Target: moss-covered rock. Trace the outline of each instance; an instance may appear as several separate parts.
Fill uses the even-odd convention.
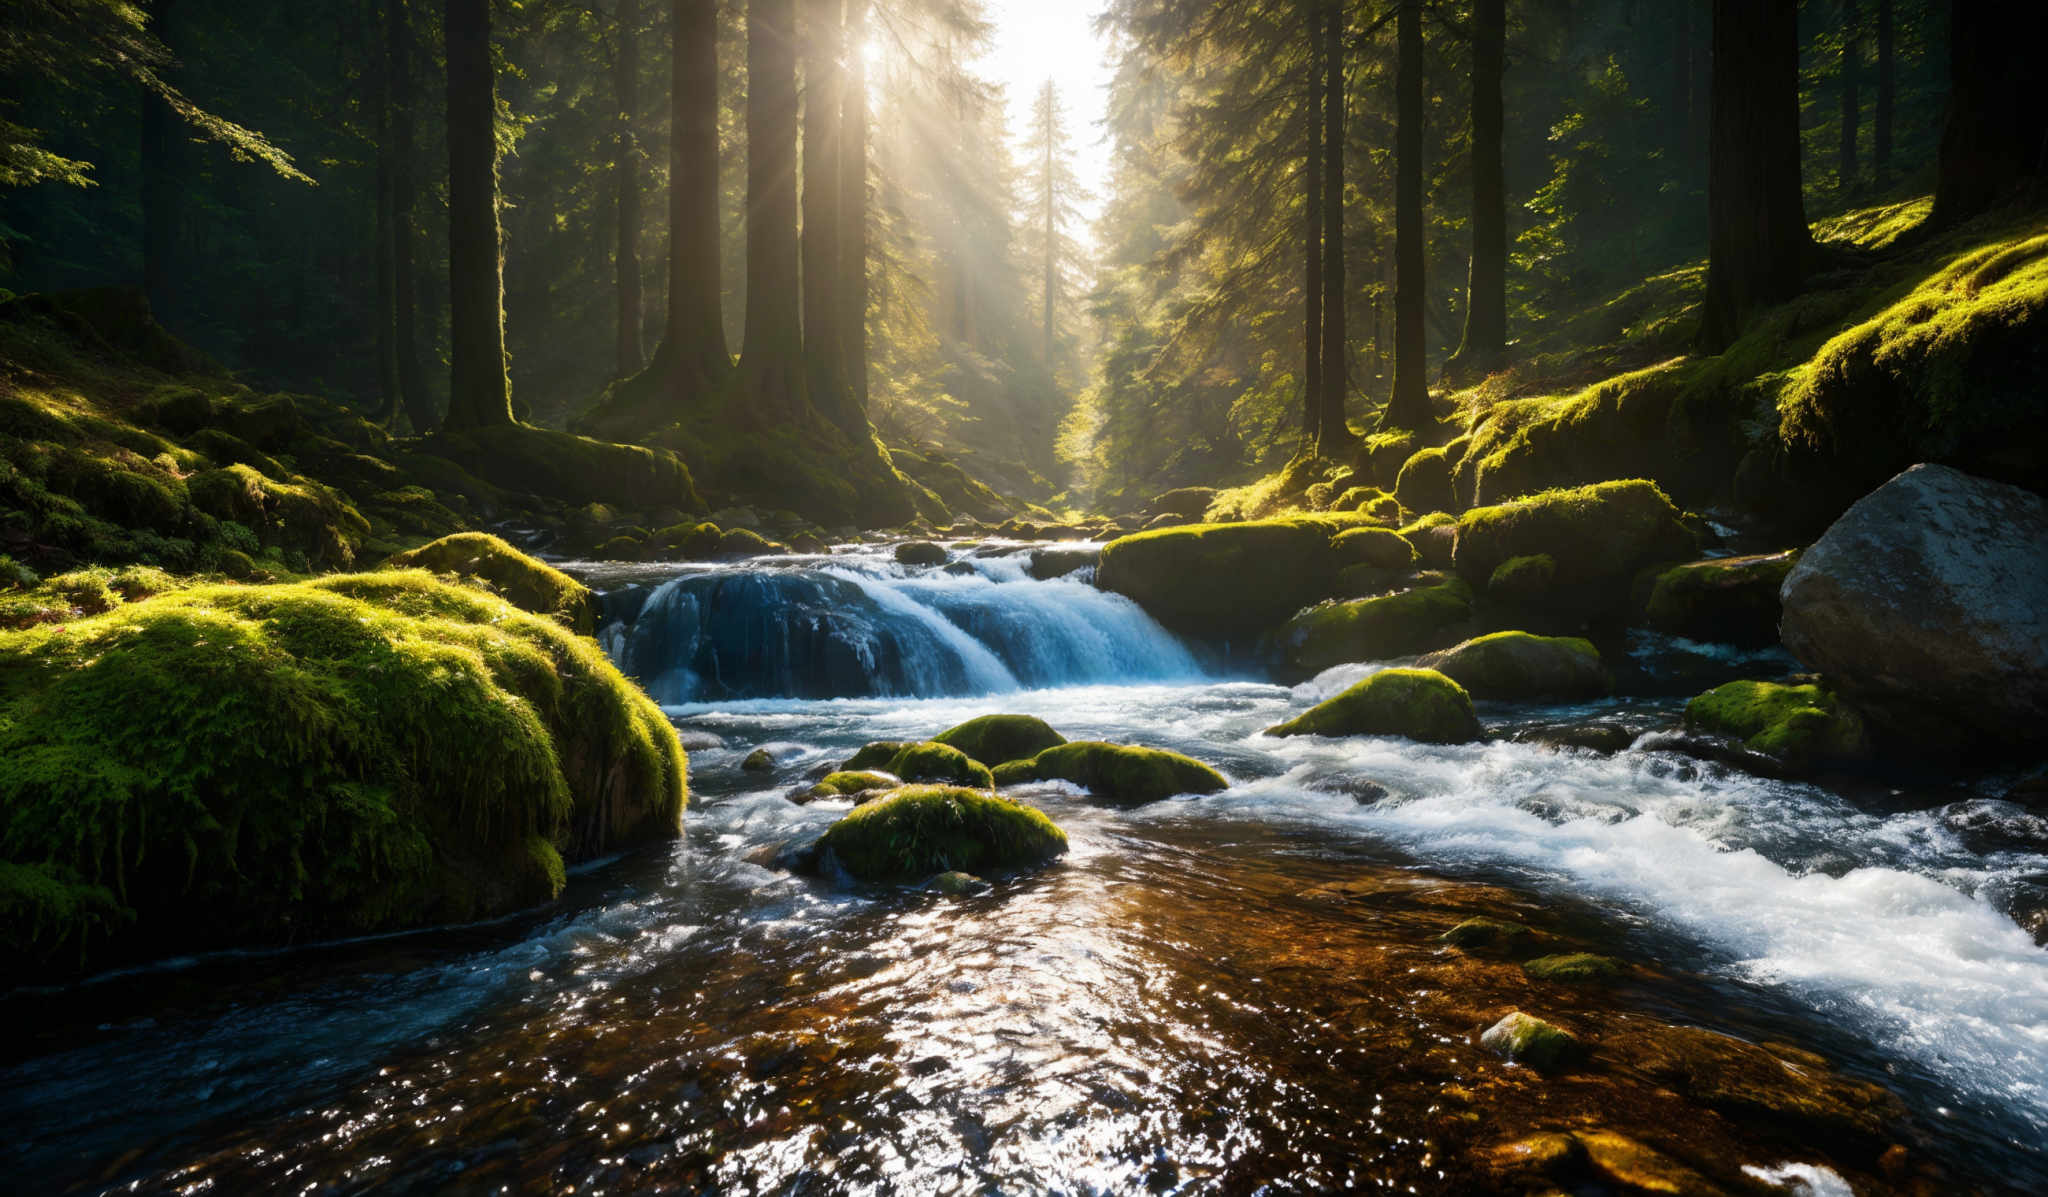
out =
[[[1611,684],[1596,647],[1583,638],[1544,637],[1518,631],[1503,631],[1465,641],[1449,649],[1425,655],[1417,662],[1421,668],[1437,670],[1458,683],[1472,696],[1483,699],[1527,700],[1540,698],[1560,700],[1582,699],[1606,694]]]
[[[1186,635],[1232,641],[1249,640],[1308,605],[1332,593],[1341,561],[1330,542],[1341,525],[1329,518],[1315,517],[1164,528],[1117,539],[1104,548],[1097,574],[1097,586],[1131,598],[1168,628]]]
[[[1838,1075],[1824,1058],[1783,1044],[1758,1045],[1701,1028],[1680,1026],[1633,1026],[1605,1035],[1601,1043],[1602,1056],[1726,1116],[1768,1126],[1780,1132],[1843,1143],[1874,1145],[1889,1142],[1905,1112],[1897,1098],[1878,1085]]]
[[[1455,682],[1434,670],[1388,669],[1374,674],[1289,721],[1267,729],[1266,734],[1278,736],[1307,735],[1375,735],[1398,736],[1429,743],[1450,744],[1470,742],[1480,736],[1480,728],[1469,695]]]
[[[1548,553],[1511,557],[1496,567],[1486,582],[1486,593],[1490,598],[1520,607],[1542,607],[1548,599],[1557,571],[1556,561]]]
[[[840,771],[855,772],[880,769],[908,782],[931,782],[992,788],[993,781],[988,768],[953,746],[935,741],[913,742],[877,741],[864,746],[840,766]]]
[[[937,544],[925,541],[904,542],[896,546],[893,555],[898,564],[913,567],[926,567],[944,564],[947,559],[946,549]]]
[[[1626,604],[1629,581],[1644,565],[1692,556],[1697,544],[1675,508],[1656,485],[1639,479],[1600,483],[1571,490],[1547,492],[1495,506],[1474,508],[1460,517],[1454,553],[1455,569],[1473,584],[1489,583],[1498,569],[1513,558],[1546,555],[1553,559],[1553,574],[1546,593],[1546,602],[1590,614],[1610,612]]]
[[[1579,952],[1544,956],[1526,961],[1521,965],[1528,975],[1537,979],[1576,984],[1612,980],[1621,974],[1621,966],[1614,959],[1596,954]]]
[[[1453,485],[1453,470],[1444,448],[1427,448],[1414,453],[1402,466],[1394,489],[1400,505],[1414,511],[1426,512],[1455,510],[1457,506]]]
[[[1543,1071],[1560,1069],[1574,1062],[1584,1054],[1584,1044],[1568,1031],[1544,1020],[1520,1011],[1513,1011],[1485,1031],[1481,1037],[1482,1045],[1514,1062]]]
[[[1443,942],[1466,950],[1513,947],[1528,943],[1534,938],[1534,933],[1524,924],[1481,916],[1476,916],[1462,921],[1439,937]]]
[[[688,467],[673,453],[665,449],[613,443],[520,423],[436,435],[425,442],[427,451],[455,463],[477,477],[505,491],[573,504],[610,503],[641,509],[670,508],[686,511],[705,510]]]
[[[1391,529],[1372,527],[1349,528],[1332,539],[1332,546],[1345,566],[1363,565],[1384,569],[1405,569],[1414,567],[1418,558],[1414,547],[1407,539]]]
[[[1685,709],[1684,724],[1690,730],[1724,737],[1740,742],[1745,749],[1769,757],[1793,772],[1832,765],[1851,764],[1867,760],[1871,753],[1870,739],[1862,716],[1819,683],[1789,684],[1744,680],[1727,683],[1694,698]]]
[[[669,721],[589,640],[486,594],[409,571],[332,577],[288,586],[197,586],[120,606],[100,616],[0,634],[0,852],[17,882],[6,903],[35,910],[2,930],[10,971],[43,972],[213,947],[297,940],[483,917],[553,897],[563,885],[563,863],[677,832],[685,796],[685,758]]]
[[[821,859],[828,855],[856,879],[880,882],[909,882],[951,871],[981,873],[1030,867],[1050,861],[1067,851],[1066,835],[1041,812],[1029,806],[974,790],[943,786],[908,786],[856,809],[829,828],[818,844]]]
[[[600,607],[596,595],[577,580],[517,550],[498,537],[482,533],[460,533],[387,558],[384,569],[423,569],[485,585],[522,610],[553,617],[580,635],[594,635]]]
[[[741,765],[742,770],[752,772],[761,772],[773,770],[775,762],[773,755],[764,747],[760,747],[753,750],[742,760]]]
[[[1696,640],[1725,642],[1752,648],[1777,643],[1780,609],[1779,589],[1800,556],[1795,550],[1776,553],[1708,559],[1672,568],[1658,574],[1647,603],[1646,620],[1655,629]]]
[[[1067,742],[1066,738],[1041,719],[1030,715],[991,714],[966,721],[934,736],[932,741],[959,749],[972,759],[992,768],[1013,761],[1028,759],[1047,749]]]
[[[869,770],[855,771],[840,770],[829,774],[815,784],[804,796],[808,799],[846,797],[854,797],[860,801],[868,800],[902,784],[900,779],[888,774]]]
[[[844,771],[858,771],[878,769],[885,769],[898,753],[915,742],[899,741],[875,741],[864,745],[838,767]]]
[[[1062,780],[1081,786],[1099,799],[1121,805],[1142,805],[1182,794],[1207,794],[1227,789],[1229,782],[1213,768],[1181,754],[1165,750],[1081,740],[1048,748],[1028,760],[1007,763],[996,770],[997,783],[1006,786],[1036,781]]]
[[[1472,617],[1471,592],[1461,579],[1450,578],[1433,585],[1375,598],[1329,603],[1299,613],[1276,635],[1287,667],[1299,674],[1312,674],[1337,664],[1409,656],[1454,644],[1470,633]]]

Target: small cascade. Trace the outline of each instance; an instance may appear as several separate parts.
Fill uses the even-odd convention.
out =
[[[1033,582],[1015,556],[962,559],[943,569],[907,570],[880,556],[863,553],[764,567],[756,564],[691,571],[656,585],[607,596],[606,650],[660,702],[671,704],[738,698],[939,697],[1106,683],[1186,680],[1200,676],[1199,664],[1187,649],[1128,599],[1098,590],[1083,577]]]

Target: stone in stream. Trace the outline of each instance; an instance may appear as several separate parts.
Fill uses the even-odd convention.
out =
[[[1477,740],[1481,731],[1469,696],[1456,682],[1433,670],[1389,669],[1374,674],[1289,721],[1266,729],[1266,734],[1276,736],[1311,735],[1376,735],[1401,736],[1426,743],[1453,744]]]
[[[2048,501],[2030,491],[1925,463],[1907,469],[1852,505],[1790,571],[1781,590],[1783,643],[1802,664],[1827,678],[1899,744],[1939,753],[1973,747],[2039,749],[2048,720]]]
[[[885,882],[908,882],[951,871],[981,873],[1027,867],[1047,862],[1067,852],[1067,836],[1037,809],[976,790],[953,786],[905,786],[874,802],[860,806],[830,827],[817,843],[819,867],[828,871],[835,864],[857,880]]]
[[[1435,669],[1456,682],[1475,698],[1516,700],[1543,699],[1565,701],[1606,695],[1611,685],[1597,649],[1586,639],[1571,637],[1546,637],[1518,631],[1502,631],[1465,641],[1448,649],[1424,655],[1417,663],[1420,668]]]
[[[1522,966],[1526,974],[1537,979],[1570,983],[1598,982],[1614,979],[1621,974],[1622,969],[1619,963],[1608,957],[1580,952],[1545,956],[1525,961]]]
[[[873,771],[837,771],[828,774],[812,786],[800,788],[791,795],[792,800],[801,803],[822,799],[850,797],[857,803],[872,800],[882,792],[902,785],[902,780],[890,774]]]
[[[1068,575],[1082,569],[1096,567],[1100,558],[1100,549],[1034,549],[1030,554],[1028,572],[1033,579],[1048,580]]]
[[[1527,943],[1535,935],[1529,928],[1519,923],[1480,916],[1466,919],[1438,937],[1443,941],[1461,949],[1492,947],[1509,947]]]
[[[1631,1027],[1606,1033],[1601,1042],[1602,1058],[1726,1115],[1815,1140],[1858,1143],[1873,1148],[1890,1141],[1895,1124],[1904,1118],[1904,1107],[1886,1088],[1837,1074],[1824,1057],[1784,1044],[1758,1045],[1698,1027],[1655,1025]]]
[[[1123,805],[1142,805],[1182,794],[1208,794],[1226,789],[1229,783],[1221,774],[1199,761],[1171,751],[1082,740],[1048,748],[1028,760],[1007,762],[996,770],[996,782],[1004,787],[1034,781],[1063,780],[1083,787],[1100,800]]]
[[[944,564],[947,558],[945,550],[938,545],[927,541],[913,541],[897,545],[893,554],[895,561],[901,565],[916,567],[935,566]]]
[[[1481,1045],[1512,1061],[1542,1071],[1552,1071],[1572,1063],[1583,1054],[1584,1044],[1569,1032],[1546,1021],[1519,1011],[1512,1011],[1481,1034]]]
[[[773,756],[764,746],[755,749],[744,758],[741,764],[743,770],[751,772],[758,772],[772,770],[775,764]]]
[[[1646,604],[1645,621],[1655,630],[1697,641],[1728,643],[1746,647],[1763,647],[1777,642],[1780,611],[1779,591],[1800,555],[1795,549],[1776,553],[1708,559],[1675,567],[1657,575]]]
[[[925,888],[930,891],[950,896],[965,896],[988,892],[993,888],[988,882],[972,874],[955,870],[939,874],[926,883]]]
[[[1685,709],[1684,724],[1686,731],[1722,737],[1775,764],[1779,773],[1797,776],[1819,768],[1852,765],[1868,760],[1872,744],[1861,715],[1822,685],[1738,681],[1727,683],[1693,699]],[[1755,763],[1732,755],[1697,751],[1697,746],[1678,745],[1681,749],[1753,769]]]
[[[959,749],[974,760],[992,768],[1013,761],[1030,759],[1046,749],[1068,742],[1066,738],[1043,720],[1033,716],[1012,714],[992,714],[971,719],[933,736],[932,741]]]
[[[879,769],[907,782],[958,784],[991,790],[995,783],[988,768],[953,746],[933,741],[917,742],[877,741],[864,746],[840,766],[841,771],[854,772]]]
[[[1375,598],[1327,603],[1299,612],[1276,634],[1288,666],[1293,672],[1309,677],[1337,664],[1402,657],[1454,645],[1473,631],[1470,587],[1457,578],[1438,578],[1434,583]]]

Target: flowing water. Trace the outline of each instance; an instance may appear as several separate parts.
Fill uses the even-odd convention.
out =
[[[1481,706],[1491,742],[1444,748],[1376,738],[1268,740],[1257,732],[1372,668],[1344,667],[1296,688],[1232,676],[1081,576],[1033,582],[1021,549],[909,574],[875,554],[720,567],[610,568],[606,647],[666,705],[690,747],[694,797],[685,841],[581,869],[552,909],[491,924],[286,952],[218,957],[5,1000],[13,1044],[0,1103],[14,1160],[0,1184],[23,1191],[337,1192],[638,1191],[825,1193],[1470,1191],[1499,1184],[1482,1164],[1490,1146],[1543,1129],[1615,1128],[1714,1175],[1797,1191],[2048,1191],[2048,955],[2020,925],[2048,891],[2048,818],[1994,797],[2001,785],[1831,788],[1758,779],[1662,751],[1653,736],[1612,757],[1515,741],[1516,733],[1605,721],[1640,731],[1670,724],[1682,700],[1655,696],[1669,670],[1783,668],[1770,656],[1730,662],[1701,647],[1637,640],[1645,696],[1570,707]],[[1040,714],[1068,735],[1175,748],[1215,764],[1234,783],[1224,793],[1119,812],[1057,783],[1023,791],[1070,833],[1062,862],[969,897],[829,886],[756,863],[835,820],[846,806],[791,804],[786,793],[866,740],[916,738],[993,710]],[[1518,1006],[1617,1045],[1649,1028],[1684,1024],[1819,1054],[1841,1078],[1884,1085],[1907,1111],[1883,1141],[1845,1142],[1798,1123],[1680,1094],[1655,1076],[1611,1064],[1552,1079],[1502,1063],[1477,1045],[1478,1030]],[[1594,988],[1531,980],[1513,963],[1449,949],[1436,936],[1472,914],[1527,922],[1564,951],[1593,950],[1628,962],[1623,980]],[[777,762],[766,776],[738,764],[764,745]]]

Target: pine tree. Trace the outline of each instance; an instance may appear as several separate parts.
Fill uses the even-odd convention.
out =
[[[489,0],[445,0],[444,19],[447,67],[447,134],[449,165],[449,260],[451,392],[443,428],[458,429],[513,423],[505,355],[496,144],[496,100],[491,48]]]
[[[1506,23],[1505,0],[1475,0],[1472,17],[1472,239],[1463,340],[1452,360],[1459,365],[1484,371],[1496,365],[1506,349],[1506,203],[1503,152],[1504,114],[1502,92]]]
[[[746,48],[749,95],[746,110],[747,155],[746,318],[740,369],[742,388],[764,420],[800,420],[809,415],[801,317],[797,180],[798,102],[794,0],[748,0]]]
[[[617,309],[616,370],[619,377],[627,377],[641,368],[644,356],[641,338],[642,308],[641,268],[639,250],[641,231],[641,150],[635,129],[638,115],[639,40],[642,34],[638,0],[618,0],[614,65],[618,125],[614,149],[614,199],[617,242],[614,263]]]
[[[1065,110],[1054,83],[1047,79],[1036,96],[1026,140],[1022,192],[1025,199],[1025,220],[1032,233],[1029,245],[1038,287],[1038,354],[1048,370],[1057,373],[1061,355],[1060,347],[1070,300],[1078,290],[1077,272],[1082,256],[1070,233],[1079,219],[1077,204],[1087,197],[1073,170]]]
[[[1434,424],[1427,387],[1424,271],[1425,263],[1422,163],[1423,49],[1420,0],[1399,0],[1397,25],[1396,240],[1395,357],[1393,391],[1382,418],[1382,428],[1430,433]]]
[[[846,309],[838,294],[844,274],[840,242],[845,226],[840,213],[844,177],[839,158],[842,148],[841,128],[845,97],[841,62],[845,47],[841,0],[802,0],[803,130],[802,138],[801,253],[803,331],[809,399],[822,416],[852,432],[865,424],[865,415],[855,408],[845,380],[847,361],[840,322]]]

